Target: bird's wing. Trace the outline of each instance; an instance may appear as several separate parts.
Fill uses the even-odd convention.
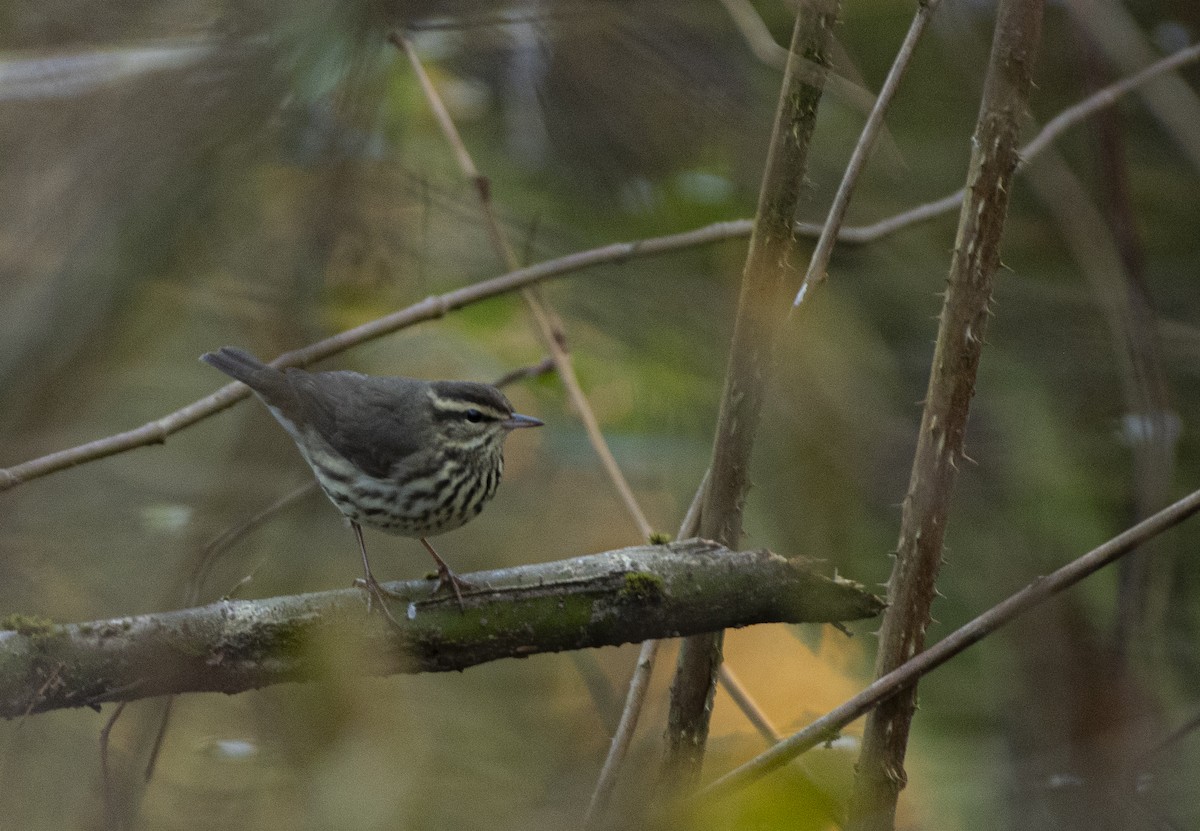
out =
[[[294,388],[306,422],[335,451],[369,475],[387,479],[395,467],[422,450],[419,438],[421,421],[415,415],[423,412],[424,400],[414,401],[412,397],[423,395],[419,382],[401,378],[381,378],[341,371],[313,373],[288,373],[289,380]]]

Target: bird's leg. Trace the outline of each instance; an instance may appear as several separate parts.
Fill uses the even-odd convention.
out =
[[[376,579],[371,571],[360,524],[351,520],[350,524],[359,545],[364,568],[364,577],[361,582],[367,593],[368,614],[371,611],[372,599],[378,600],[381,611],[393,625],[400,626],[388,609],[385,596],[394,594],[383,587]]]
[[[437,553],[425,537],[421,537],[420,541],[438,565],[438,579],[432,595],[436,594],[448,585],[452,590],[460,606],[463,607],[462,590],[468,590],[477,589],[477,586],[457,576]]]

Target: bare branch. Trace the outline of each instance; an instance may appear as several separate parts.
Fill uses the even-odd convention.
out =
[[[548,260],[424,300],[419,303],[276,358],[275,366],[305,366],[413,325],[445,316],[449,312],[532,285],[601,265],[612,265],[749,236],[752,220],[742,219],[715,223],[685,232],[626,242],[618,242]],[[135,429],[59,451],[0,470],[0,491],[74,466],[149,445],[162,444],[167,437],[232,405],[249,394],[241,384],[230,384],[213,394]],[[1159,75],[1200,59],[1200,43],[1179,51],[1095,93],[1052,119],[1022,151],[1022,168],[1065,131]],[[867,226],[843,227],[837,241],[847,244],[866,244],[928,219],[950,212],[961,204],[963,192],[959,191]],[[797,235],[816,238],[823,226],[799,222],[794,226]]]
[[[700,535],[736,547],[741,536],[743,503],[749,486],[749,461],[768,381],[774,369],[775,343],[787,315],[787,300],[794,292],[798,278],[790,264],[800,259],[793,226],[807,163],[809,144],[822,91],[831,32],[839,14],[838,0],[814,0],[799,7],[795,23],[745,267],[713,451],[708,486],[704,489]],[[678,665],[671,693],[664,772],[670,785],[678,789],[688,789],[698,776],[703,758],[722,647],[720,632],[685,639],[681,644]]]
[[[517,368],[506,373],[492,383],[495,387],[502,388],[521,380],[532,379],[551,373],[555,371],[555,365],[552,358],[547,357],[535,364]]]
[[[463,609],[452,598],[429,599],[429,581],[390,584],[399,597],[391,605],[397,625],[367,613],[362,590],[353,589],[251,601],[223,601],[204,607],[90,623],[62,625],[8,618],[9,631],[0,631],[0,717],[186,692],[213,691],[235,693],[279,682],[308,680],[321,673],[322,659],[306,646],[333,637],[344,654],[363,655],[362,675],[458,670],[501,658],[625,643],[764,622],[809,622],[857,619],[877,614],[881,601],[849,581],[819,576],[802,560],[788,560],[766,551],[733,552],[704,540],[689,540],[667,545],[633,547],[575,559],[470,575],[472,583],[491,587],[463,594]]]
[[[1032,71],[1040,41],[1043,0],[1001,0],[987,77],[972,145],[973,149],[959,224],[907,494],[904,500],[894,566],[888,585],[889,605],[880,632],[875,674],[882,677],[924,649],[954,483],[963,456],[966,430],[989,314],[993,279],[1000,262],[1000,252],[1012,179],[1018,163],[1017,139],[1032,83]],[[846,827],[858,831],[892,831],[898,798],[907,781],[903,767],[912,717],[916,709],[916,684],[879,705],[868,717]]]
[[[927,0],[918,5],[918,10],[900,47],[848,163],[812,256],[806,274],[794,301],[794,305],[800,304],[809,288],[825,279],[834,244],[843,223],[854,189],[883,125],[883,120],[929,20],[941,0]]]
[[[307,366],[356,346],[420,323],[441,318],[450,312],[478,302],[500,296],[539,282],[572,273],[595,265],[619,263],[629,259],[745,236],[749,231],[750,222],[712,224],[699,230],[631,242],[614,244],[570,255],[512,271],[494,278],[426,299],[409,307],[280,356],[269,363],[274,366]],[[229,407],[250,395],[246,386],[236,382],[224,386],[215,393],[137,428],[43,456],[0,471],[0,492],[40,477],[85,463],[142,447],[164,443],[167,437]]]
[[[534,288],[522,289],[522,295],[536,324],[570,400],[584,426],[590,442],[618,495],[643,538],[649,541],[654,531],[618,464],[600,428],[598,419],[575,374],[573,362],[567,349],[567,338],[555,312]],[[517,268],[516,255],[493,211],[489,181],[478,170],[442,100],[409,41],[394,32],[388,39],[407,56],[445,137],[453,150],[462,172],[475,186],[489,236],[498,255],[509,268]],[[638,719],[645,682],[651,673],[657,646],[646,644],[643,649],[636,668],[622,718],[623,736],[619,728],[596,791],[607,795],[615,784],[615,776]],[[747,714],[752,720],[761,713],[740,687],[731,672],[725,671],[723,676],[740,694],[736,700],[748,707]],[[593,799],[585,823],[596,819],[602,800]],[[684,533],[691,535],[695,529],[687,529]]]
[[[785,69],[789,51],[775,41],[765,23],[749,0],[720,0],[741,35],[756,58],[765,65],[781,72]],[[843,98],[855,108],[864,113],[869,113],[875,104],[876,96],[863,85],[860,78],[849,74],[853,70],[843,52],[838,61],[839,67],[846,71],[847,75],[832,71],[827,74],[826,83],[831,92]]]
[[[836,738],[840,730],[870,711],[879,704],[1024,613],[1065,590],[1200,511],[1200,490],[1194,492],[1046,576],[1037,578],[1028,585],[871,684],[860,693],[762,754],[716,780],[698,794],[701,799],[720,798],[752,783],[818,745]]]
[[[1045,125],[1036,137],[1021,149],[1022,165],[1027,165],[1031,158],[1039,154],[1062,133],[1103,109],[1112,106],[1121,98],[1152,80],[1200,58],[1200,44],[1195,44],[1163,58],[1130,75],[1103,88],[1076,104],[1062,111]]]
[[[1126,5],[1118,0],[1069,0],[1066,5],[1075,24],[1084,29],[1091,40],[1118,72],[1132,72],[1135,66],[1153,60],[1158,52],[1138,20]],[[1161,128],[1188,160],[1194,171],[1200,171],[1200,99],[1185,78],[1171,75],[1139,91],[1139,98]]]
[[[1063,133],[1101,110],[1111,106],[1124,96],[1159,76],[1200,59],[1200,43],[1178,51],[1149,65],[1136,73],[1101,89],[1060,113],[1048,122],[1037,135],[1019,151],[1018,171],[1027,166],[1055,140]],[[960,190],[952,194],[885,219],[871,225],[842,229],[837,241],[852,244],[863,244],[877,240],[909,226],[952,211],[961,205],[964,191]]]
[[[642,642],[637,660],[627,690],[625,704],[603,765],[583,820],[584,831],[590,831],[600,827],[617,784],[618,775],[624,763],[642,711],[658,652],[663,641],[658,639],[651,639]]]
[[[728,664],[722,663],[719,672],[719,681],[736,704],[747,716],[752,725],[769,746],[783,739],[783,735],[772,724],[766,714],[750,696],[738,679],[728,672]]]

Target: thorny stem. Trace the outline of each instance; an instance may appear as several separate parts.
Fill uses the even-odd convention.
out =
[[[817,0],[802,5],[796,16],[744,272],[710,469],[701,512],[701,537],[736,542],[741,536],[743,503],[749,486],[749,461],[768,381],[774,369],[775,342],[787,316],[787,300],[795,290],[796,276],[789,264],[799,259],[793,225],[801,191],[809,146],[828,62],[828,46],[839,11],[837,0]],[[677,791],[690,790],[699,776],[707,738],[716,679],[722,656],[722,636],[720,632],[683,639],[671,692],[664,774],[668,786]]]
[[[813,747],[836,738],[839,731],[900,691],[1021,615],[1131,552],[1200,511],[1200,490],[1197,490],[1046,576],[1038,578],[930,647],[875,681],[849,700],[758,756],[719,778],[698,793],[697,799],[721,798],[782,767]]]
[[[1040,39],[1043,0],[1001,0],[978,120],[972,140],[973,150],[959,223],[908,490],[904,500],[894,566],[888,585],[889,606],[880,630],[876,674],[883,677],[924,649],[955,479],[964,448],[966,429],[986,332],[993,279],[1000,262],[1000,251],[1012,180],[1018,161],[1017,138],[1032,82],[1032,70]],[[910,726],[916,707],[916,684],[877,706],[868,717],[846,827],[855,831],[892,831],[898,799],[906,783],[904,762]]]

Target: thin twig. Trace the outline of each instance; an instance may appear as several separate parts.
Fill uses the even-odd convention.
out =
[[[101,784],[106,823],[106,827],[113,828],[118,827],[116,814],[117,806],[110,759],[110,744],[111,732],[121,716],[128,702],[121,701],[115,708],[99,732],[99,757],[101,773]]]
[[[582,390],[575,373],[573,363],[566,348],[561,328],[551,322],[551,318],[535,290],[526,290],[523,295],[542,332],[544,341],[552,353],[559,375],[575,410],[582,422],[589,439],[615,489],[643,539],[649,540],[655,531],[641,508],[628,482],[621,471],[603,435],[593,409]]]
[[[1119,74],[1132,73],[1138,65],[1152,61],[1157,55],[1157,48],[1127,4],[1118,0],[1069,0],[1064,4],[1074,24],[1082,28],[1096,48],[1103,53],[1105,64]],[[1187,79],[1173,75],[1139,91],[1140,104],[1156,122],[1158,127],[1184,156],[1194,171],[1200,171],[1200,99]]]
[[[356,346],[422,322],[439,319],[452,311],[515,291],[538,282],[572,273],[595,265],[620,263],[626,260],[744,236],[749,232],[749,222],[715,223],[698,230],[632,242],[611,244],[520,269],[439,295],[432,296],[416,304],[280,356],[269,363],[274,366],[307,366]],[[163,444],[168,437],[248,397],[249,389],[235,381],[214,393],[140,427],[36,458],[0,471],[0,492],[58,471],[148,445]]]
[[[586,433],[610,480],[643,539],[649,540],[654,531],[618,464],[600,428],[598,420],[578,380],[568,351],[565,333],[553,310],[533,288],[522,289],[522,295],[546,345],[573,407],[584,425]],[[397,33],[392,33],[388,39],[407,56],[446,140],[451,146],[462,172],[475,186],[492,245],[507,267],[513,269],[518,267],[516,255],[493,210],[489,180],[479,172],[440,96],[425,70],[410,41]],[[725,676],[741,695],[735,699],[748,706],[747,715],[752,721],[762,712],[744,691],[731,671],[726,671]],[[638,662],[638,668],[644,668],[647,681],[657,649],[646,647]],[[637,712],[625,708],[622,719],[629,715],[629,733],[636,726]]]
[[[789,50],[777,43],[756,9],[748,0],[720,0],[741,35],[756,58],[765,65],[781,72],[785,69]],[[837,72],[829,72],[825,82],[831,91],[863,113],[869,113],[875,104],[876,96],[862,84],[861,79]]]
[[[951,212],[961,205],[964,191],[960,190],[941,198],[915,207],[879,221],[871,225],[843,228],[837,241],[849,244],[865,244],[876,241],[911,226]],[[818,236],[819,229],[810,236]],[[797,231],[803,234],[802,230]]]
[[[1055,140],[1064,132],[1099,111],[1111,106],[1128,93],[1165,73],[1200,59],[1200,43],[1180,50],[1149,65],[1135,74],[1117,81],[1064,110],[1048,122],[1034,138],[1020,149],[1018,171],[1026,167]],[[909,226],[952,211],[961,205],[964,193],[961,189],[945,197],[913,208],[870,225],[843,229],[838,238],[840,242],[858,244],[872,242]]]
[[[618,464],[600,428],[598,420],[578,380],[567,347],[566,335],[553,310],[533,288],[522,289],[522,295],[548,349],[561,381],[576,412],[583,423],[590,442],[616,491],[643,539],[649,540],[654,531]],[[493,210],[489,180],[479,172],[449,113],[409,40],[394,31],[388,39],[407,56],[444,136],[451,146],[463,174],[475,187],[489,236],[497,253],[508,268],[515,269],[518,265],[515,253]],[[657,647],[644,645],[622,716],[622,723],[627,726],[626,746],[636,724],[644,691],[633,690],[639,681],[639,673],[648,681]],[[744,692],[740,700],[751,704],[748,716],[752,719],[759,710]],[[619,760],[608,769],[610,773],[609,790],[614,784]],[[631,709],[628,705],[630,695],[639,703]],[[735,685],[737,679],[727,672]],[[597,789],[603,785],[604,773]],[[623,758],[624,748],[618,754]]]
[[[1135,73],[1109,85],[1062,111],[1045,125],[1036,137],[1022,148],[1021,153],[1024,164],[1041,152],[1062,133],[1099,111],[1116,103],[1119,99],[1152,79],[1200,58],[1200,44],[1196,44],[1175,52],[1149,65]]]
[[[560,379],[597,455],[643,539],[649,539],[653,530],[607,444],[593,410],[577,379],[572,361],[567,350],[565,333],[548,304],[531,288],[525,288],[521,293],[544,343],[549,350]],[[515,252],[502,229],[492,206],[489,180],[479,172],[443,102],[409,40],[394,31],[388,39],[407,56],[446,140],[451,146],[462,172],[475,186],[488,234],[500,259],[511,271],[519,266]]]
[[[199,557],[188,587],[185,603],[191,605],[199,601],[203,586],[208,574],[221,556],[246,536],[276,516],[288,507],[316,490],[317,482],[313,479],[297,486],[239,524],[226,530],[206,544]]]
[[[597,266],[620,264],[628,261],[746,237],[752,230],[751,219],[722,221],[684,232],[606,245],[565,255],[429,298],[421,302],[284,355],[271,362],[277,366],[305,366],[421,322],[437,319],[455,310],[532,285]],[[0,491],[88,462],[149,445],[165,443],[166,438],[232,405],[250,394],[245,387],[234,382],[207,397],[134,429],[61,450],[0,470]],[[1179,51],[1099,91],[1059,114],[1022,150],[1021,169],[1061,133],[1159,75],[1200,59],[1200,43]],[[842,227],[837,241],[847,244],[867,244],[923,221],[948,213],[962,204],[962,190],[869,225]],[[822,225],[798,221],[793,228],[799,236],[819,237]]]
[[[985,638],[1012,620],[1120,558],[1200,511],[1200,493],[1199,489],[1048,575],[1040,577],[876,681],[852,698],[770,749],[714,781],[697,795],[704,799],[726,796],[783,766],[813,747],[836,738],[840,730],[921,677]]]
[[[556,368],[552,358],[547,357],[535,364],[517,368],[506,373],[493,382],[493,386],[502,388],[521,380],[532,379],[554,372]]]
[[[598,420],[578,380],[568,351],[565,333],[553,310],[533,288],[522,289],[522,295],[548,349],[561,381],[601,463],[643,539],[649,540],[654,531],[619,466],[600,428]],[[394,31],[388,39],[407,56],[444,136],[452,148],[462,173],[475,187],[489,236],[497,253],[508,268],[518,268],[516,255],[493,210],[489,180],[479,172],[449,113],[409,40]],[[638,665],[648,681],[656,647],[644,647]],[[738,700],[750,705],[747,715],[753,720],[759,711],[729,671],[725,674],[742,694]],[[640,698],[638,706],[632,710],[627,706],[621,716],[632,736],[640,707]],[[610,769],[614,778],[618,764]]]
[[[164,745],[167,731],[173,712],[176,696],[168,696],[163,703],[163,709],[147,761],[143,773],[143,781],[149,783],[153,777],[161,751]]]
[[[184,606],[190,606],[198,603],[208,574],[221,557],[239,541],[295,502],[316,490],[317,484],[315,480],[310,480],[280,497],[268,506],[237,525],[227,529],[208,542],[198,554],[184,593]],[[144,782],[149,782],[153,777],[161,750],[165,740],[174,703],[174,696],[168,696],[165,702],[143,775]],[[120,715],[119,709],[112,717],[114,723]]]
[[[642,642],[634,670],[631,676],[621,717],[611,741],[608,753],[603,764],[583,819],[583,831],[592,831],[600,827],[615,789],[619,773],[627,757],[630,744],[635,733],[653,672],[654,664],[663,640],[653,639]]]
[[[719,0],[727,12],[750,49],[759,61],[781,72],[785,69],[789,53],[788,49],[778,44],[752,4],[746,0]]]
[[[925,0],[919,6],[903,42],[900,47],[848,163],[812,256],[804,279],[792,305],[799,306],[810,288],[825,279],[834,244],[845,218],[847,209],[858,180],[883,125],[884,118],[915,51],[916,46],[940,0]]]
[[[728,664],[722,663],[719,672],[719,679],[726,691],[737,705],[748,718],[755,729],[769,745],[773,745],[783,739],[783,734],[776,729],[760,706],[755,702],[738,679],[728,669]]]
[[[597,828],[605,814],[639,720],[653,671],[654,663],[662,641],[658,640],[647,640],[642,643],[634,671],[630,680],[622,713],[596,784],[583,821],[585,831]],[[707,470],[681,523],[678,538],[685,538],[694,535],[699,527],[700,515],[709,475]]]

